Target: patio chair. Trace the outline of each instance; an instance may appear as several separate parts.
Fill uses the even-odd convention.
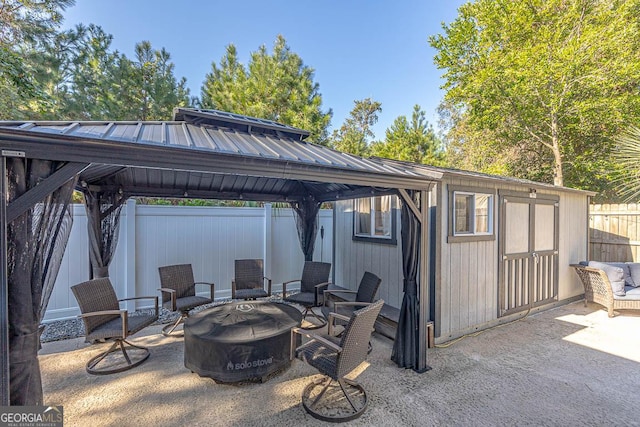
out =
[[[191,264],[181,264],[177,265],[162,266],[158,268],[160,277],[162,300],[163,307],[173,312],[179,311],[180,315],[175,322],[167,325],[162,329],[163,336],[172,336],[179,337],[184,335],[176,329],[182,324],[189,315],[189,311],[193,308],[213,302],[215,296],[214,291],[215,284],[207,282],[195,282]],[[208,285],[210,288],[210,297],[200,296],[196,295],[196,285]]]
[[[345,289],[329,289],[324,291],[324,304],[321,309],[323,316],[327,319],[330,312],[335,312],[343,315],[350,316],[353,311],[373,302],[381,281],[379,277],[372,273],[365,271],[359,284],[357,291]],[[334,296],[347,301],[337,301],[330,296]]]
[[[100,375],[110,374],[124,371],[139,365],[149,357],[149,352],[147,348],[135,345],[126,340],[127,337],[150,325],[158,319],[158,296],[150,297],[146,296],[129,298],[118,300],[109,278],[100,278],[80,283],[71,287],[82,313],[79,317],[83,319],[87,343],[114,339],[113,344],[105,351],[90,359],[85,367],[89,374]],[[141,313],[134,316],[129,316],[127,310],[119,309],[119,302],[140,299],[152,299],[156,302],[153,314],[145,314]],[[119,349],[122,353],[122,358],[112,354]]]
[[[240,260],[235,260],[235,267],[234,278],[232,281],[232,299],[242,299],[246,300],[251,299],[262,298],[271,296],[271,292],[272,282],[270,278],[264,276],[263,259],[242,259]],[[267,285],[267,289],[265,291],[265,281]]]
[[[312,308],[322,305],[323,301],[323,291],[328,287],[329,281],[329,275],[331,268],[331,264],[322,262],[305,261],[301,279],[290,280],[283,283],[283,300],[289,302],[299,304],[304,307],[303,320],[309,315],[315,317],[319,323],[305,328],[312,329],[319,328],[326,325],[326,320],[315,313]],[[287,285],[295,282],[300,282],[300,292],[291,295],[287,295]]]
[[[364,388],[358,383],[345,377],[365,361],[368,353],[368,345],[376,319],[384,303],[383,299],[353,312],[350,318],[334,313],[329,313],[329,327],[327,335],[310,332],[301,328],[293,328],[292,333],[292,344],[296,334],[305,335],[310,340],[295,349],[295,356],[317,369],[324,377],[307,385],[303,391],[302,398],[302,405],[307,412],[314,417],[323,421],[338,422],[353,420],[363,414],[367,406],[367,397]],[[333,336],[333,325],[334,319],[340,319],[348,322],[345,330],[340,339]],[[330,387],[333,381],[337,381],[337,386]]]

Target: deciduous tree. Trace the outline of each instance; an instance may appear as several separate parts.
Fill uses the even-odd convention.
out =
[[[445,99],[443,108],[448,109],[453,120],[448,137],[449,147],[472,164],[489,164],[492,169],[501,169],[513,175],[595,190],[606,189],[608,176],[614,165],[609,160],[613,137],[630,123],[637,122],[640,115],[640,98],[638,90],[640,79],[640,2],[636,0],[531,0],[520,2],[505,0],[480,0],[460,6],[458,18],[452,24],[443,26],[444,33],[430,38],[431,45],[438,50],[434,61],[444,72]]]

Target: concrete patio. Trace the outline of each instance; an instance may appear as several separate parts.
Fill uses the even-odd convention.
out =
[[[369,396],[369,406],[363,416],[347,425],[406,426],[604,426],[640,426],[640,406],[636,400],[640,391],[640,312],[625,311],[610,319],[600,306],[576,302],[458,341],[447,347],[430,349],[428,363],[433,369],[423,375],[398,368],[390,359],[392,341],[374,334],[373,352],[357,373]],[[65,426],[274,426],[327,425],[310,417],[299,404],[302,390],[318,373],[300,360],[265,383],[220,384],[192,373],[183,366],[183,340],[159,335],[161,326],[153,326],[132,337],[132,341],[150,347],[151,355],[148,361],[133,370],[108,376],[90,376],[85,371],[85,362],[104,345],[89,346],[82,338],[43,344],[40,355],[45,405],[64,405]]]

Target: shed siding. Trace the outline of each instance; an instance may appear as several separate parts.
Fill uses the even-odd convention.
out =
[[[499,305],[498,301],[499,271],[498,249],[500,224],[498,190],[527,192],[528,188],[516,185],[506,185],[502,181],[477,183],[473,180],[447,178],[438,188],[437,207],[438,223],[436,232],[438,236],[436,267],[436,303],[435,330],[436,336],[444,340],[457,337],[474,329],[482,329],[482,326],[498,320]],[[584,194],[572,192],[544,190],[538,189],[538,194],[551,194],[559,196],[559,257],[558,300],[563,300],[580,295],[583,291],[581,284],[569,265],[587,258],[587,247],[588,197]],[[496,240],[472,242],[447,243],[449,206],[447,185],[476,187],[495,190],[496,195],[494,213],[496,220],[494,227]]]
[[[382,299],[389,305],[398,309],[401,305],[403,294],[402,284],[403,280],[400,229],[400,219],[399,210],[394,211],[397,216],[396,227],[397,245],[388,245],[357,241],[353,241],[353,201],[340,201],[335,203],[335,214],[334,227],[335,231],[334,283],[349,289],[356,290],[364,271],[369,271],[379,276],[382,280],[377,297]]]
[[[442,342],[498,323],[499,305],[499,238],[500,226],[499,191],[528,193],[528,186],[505,182],[499,179],[478,181],[473,177],[467,178],[446,176],[433,190],[431,201],[435,208],[435,250],[432,254],[435,259],[434,283],[435,303],[432,309],[436,337]],[[334,227],[336,232],[335,259],[335,282],[355,290],[363,271],[368,269],[384,279],[378,295],[394,307],[400,307],[402,299],[402,267],[400,221],[397,222],[398,246],[390,246],[352,241],[353,201],[336,202]],[[583,290],[579,280],[569,265],[587,258],[588,196],[579,192],[537,188],[537,195],[550,194],[559,196],[559,210],[558,299],[562,301],[582,294]],[[454,242],[448,244],[449,198],[449,185],[459,187],[471,187],[495,191],[494,208],[494,240]]]
[[[589,202],[587,197],[581,194],[569,193],[560,193],[560,205],[559,224],[560,228],[559,249],[559,299],[561,300],[573,297],[584,293],[584,289],[577,275],[570,266],[570,264],[586,260],[588,256],[588,216]]]
[[[496,194],[494,198],[494,215],[498,210],[497,185],[489,183],[478,183],[472,180],[456,179],[448,179],[438,186],[437,203],[438,220],[436,233],[438,238],[437,247],[435,293],[436,291],[435,328],[435,336],[448,336],[453,332],[468,329],[485,323],[497,318],[498,306],[498,239],[481,241],[448,243],[449,200],[448,185],[494,190]],[[494,221],[494,232],[497,237],[498,224]]]

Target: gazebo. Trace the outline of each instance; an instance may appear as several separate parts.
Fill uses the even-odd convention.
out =
[[[128,198],[137,196],[287,202],[294,208],[301,247],[306,259],[311,260],[317,225],[317,213],[323,202],[396,193],[402,201],[401,215],[404,283],[404,295],[392,359],[400,366],[422,372],[427,370],[427,322],[429,318],[429,191],[443,174],[410,165],[358,157],[304,141],[309,132],[270,121],[213,110],[179,108],[175,110],[173,121],[135,122],[56,122],[10,121],[0,122],[0,159],[2,200],[0,204],[0,305],[0,405],[42,405],[42,391],[37,356],[39,345],[39,328],[67,241],[71,219],[68,208],[74,188],[83,193],[89,221],[90,256],[93,277],[105,277],[116,244],[120,209]]]

